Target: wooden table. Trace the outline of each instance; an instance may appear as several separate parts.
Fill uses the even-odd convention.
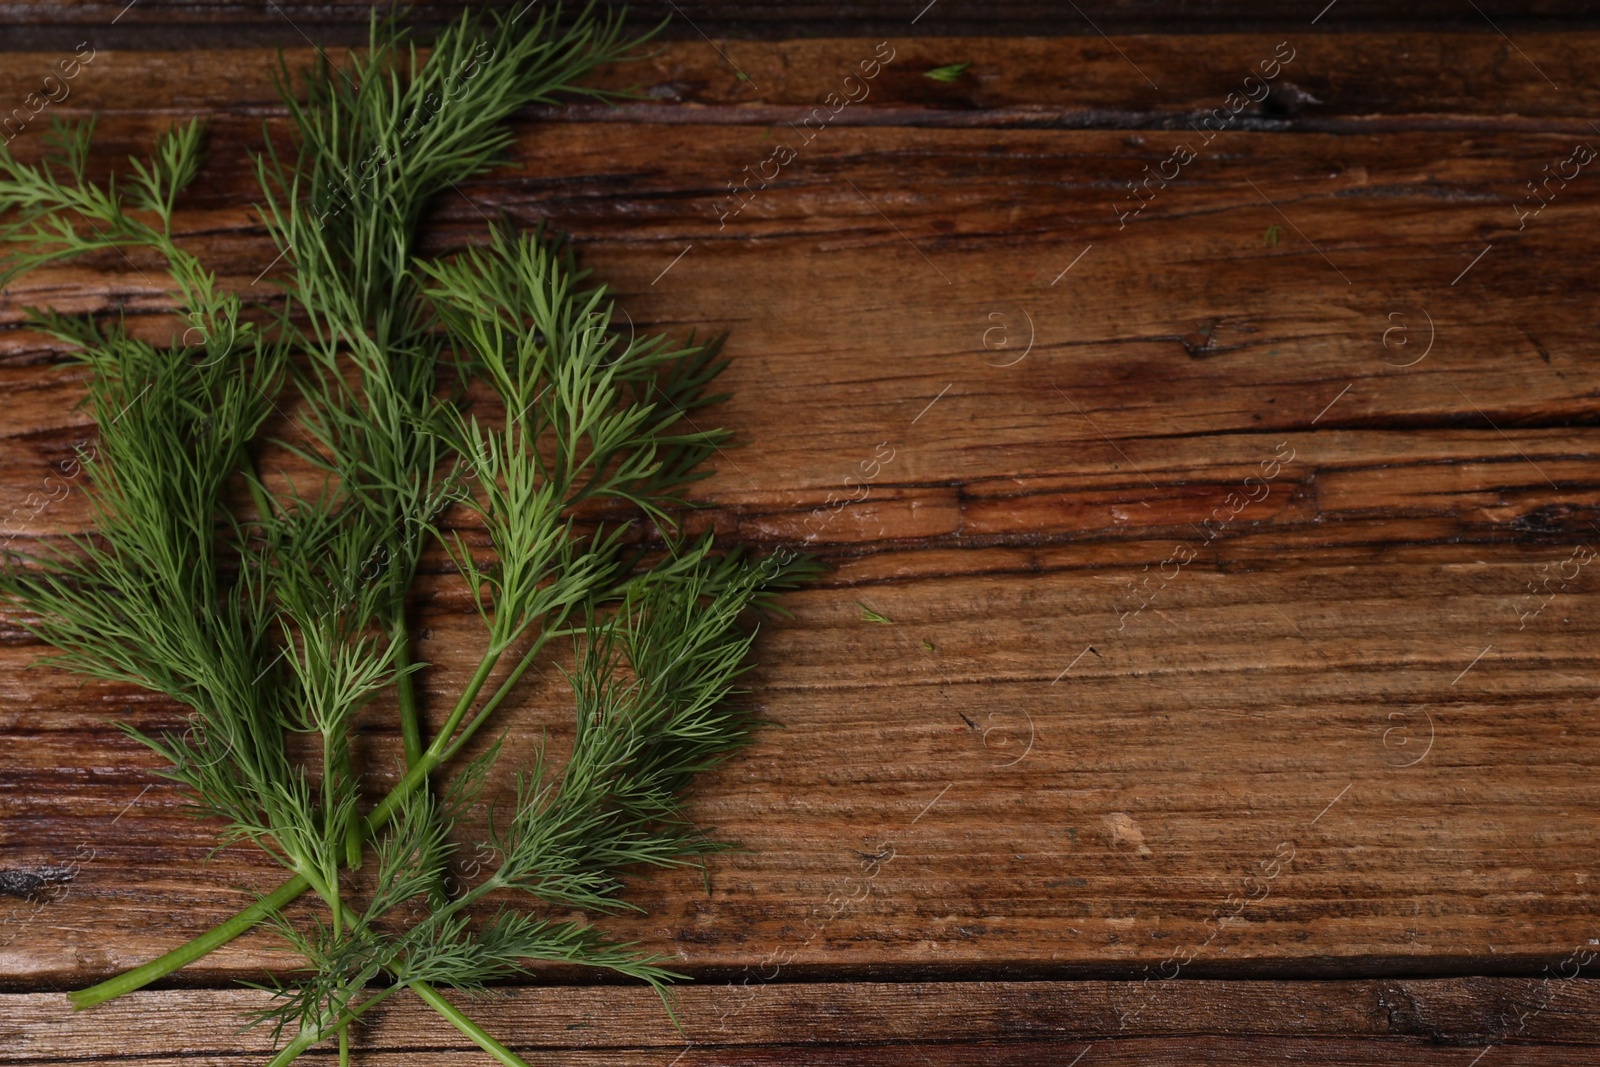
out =
[[[833,569],[760,638],[751,700],[776,725],[704,787],[694,815],[745,847],[698,870],[643,880],[630,895],[647,913],[612,925],[690,974],[675,1032],[648,991],[557,968],[480,1006],[485,1021],[537,1064],[1396,1063],[1445,1065],[1600,1062],[1599,914],[1600,720],[1596,718],[1600,399],[1593,237],[1600,233],[1600,173],[1574,165],[1575,147],[1600,145],[1595,33],[1572,4],[1412,4],[1384,31],[1387,5],[1351,1],[1320,14],[1145,1],[1079,15],[1024,3],[854,6],[706,5],[650,58],[602,80],[645,87],[646,101],[527,114],[511,166],[440,201],[429,234],[438,249],[475,237],[494,212],[567,230],[642,328],[728,330],[732,398],[717,415],[747,446],[719,457],[696,521],[763,548],[812,540]],[[292,964],[265,934],[241,939],[159,988],[75,1017],[61,995],[184,941],[275,884],[271,862],[241,847],[207,858],[215,828],[189,819],[154,757],[109,725],[173,726],[177,709],[137,691],[28,668],[44,654],[9,616],[0,623],[0,1063],[222,1064],[261,1059],[266,1037],[233,1032],[257,996],[230,983]],[[60,3],[12,10],[0,105],[25,97],[63,48],[106,39],[55,114],[99,113],[103,158],[140,150],[174,117],[208,118],[213,160],[181,212],[184,239],[240,291],[269,280],[273,248],[252,212],[248,150],[283,121],[269,79],[274,43],[307,63],[299,21],[347,40],[359,5],[156,5]],[[83,374],[35,334],[0,331],[0,499],[24,552],[88,526],[82,494],[49,501],[44,479],[94,428],[79,410]],[[165,336],[169,297],[136,263],[112,257],[33,274],[0,298],[0,324],[31,303],[126,315],[150,337]],[[403,996],[362,1036],[360,1063],[454,1064],[465,1040]],[[420,611],[439,690],[458,684],[478,635],[441,558]],[[559,679],[528,686],[513,738],[567,721]],[[892,52],[861,99],[800,127],[880,47]],[[795,150],[774,176],[730,193],[783,143]],[[375,764],[399,748],[381,713],[368,737]],[[1232,107],[1277,56],[1264,103]],[[972,66],[949,85],[922,73],[958,61]],[[864,498],[844,480],[876,459]],[[36,159],[37,125],[10,146]]]

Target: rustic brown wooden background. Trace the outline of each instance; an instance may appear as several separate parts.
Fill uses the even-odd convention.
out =
[[[840,508],[814,542],[835,569],[761,637],[753,700],[777,726],[705,787],[696,814],[747,849],[694,871],[641,883],[632,896],[649,914],[613,924],[699,979],[682,990],[685,1038],[646,992],[566,971],[492,999],[481,1011],[536,1064],[1404,1063],[1449,1065],[1600,1062],[1600,988],[1576,968],[1600,948],[1596,573],[1584,563],[1600,543],[1595,167],[1539,189],[1549,206],[1518,227],[1535,183],[1600,135],[1593,5],[1345,1],[1324,5],[949,3],[916,3],[692,5],[651,59],[606,77],[646,88],[647,102],[527,114],[513,166],[440,202],[432,227],[439,247],[474,236],[495,211],[568,230],[642,327],[727,329],[734,398],[718,414],[743,440],[702,487],[708,524],[757,545],[795,544],[860,463],[893,450],[865,499]],[[213,836],[112,723],[173,724],[176,710],[141,693],[29,668],[43,650],[0,620],[0,1063],[116,1062],[210,1064],[262,1058],[262,1037],[233,1033],[253,997],[229,982],[289,963],[265,936],[243,939],[157,990],[75,1017],[60,995],[180,943],[277,881],[272,866],[241,848],[205,861]],[[173,118],[208,117],[214,159],[183,211],[184,235],[232,285],[249,289],[275,254],[252,213],[247,151],[281,118],[268,77],[275,45],[347,38],[362,4],[140,3],[9,5],[0,106],[20,102],[65,47],[106,42],[55,115],[101,114],[101,153],[139,151]],[[86,528],[79,494],[38,509],[47,474],[94,431],[76,410],[82,374],[14,324],[0,332],[0,508],[30,545]],[[0,299],[0,326],[30,303],[126,314],[154,336],[168,328],[159,277],[115,257],[32,275]],[[1128,191],[1285,40],[1294,51],[1265,107],[1248,110],[1120,229]],[[364,1038],[363,1063],[457,1063],[464,1040],[400,997]],[[440,692],[456,683],[478,640],[457,589],[439,577],[421,611]],[[791,128],[883,39],[896,51],[869,94],[801,148]],[[787,137],[799,156],[737,216],[718,222],[728,184]],[[566,702],[556,675],[527,687],[517,731],[563,726]],[[963,60],[973,66],[950,86],[922,72]],[[397,741],[375,726],[374,762]],[[10,146],[34,158],[37,127]]]

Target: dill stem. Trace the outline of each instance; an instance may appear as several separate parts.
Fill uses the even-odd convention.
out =
[[[411,680],[411,630],[406,627],[404,607],[395,612],[394,626],[391,631],[395,642],[395,702],[400,708],[400,738],[405,744],[405,766],[415,766],[422,757],[422,721],[416,709],[416,688]]]
[[[356,1013],[341,1013],[335,1022],[339,1029],[341,1060],[342,1065],[347,1055],[347,1029],[349,1024],[377,1000],[399,988],[409,988],[467,1037],[507,1067],[530,1067],[522,1059],[484,1030],[473,1020],[443,997],[430,983],[419,979],[392,986],[386,992],[364,1001]],[[359,922],[359,917],[344,903],[335,908],[336,915],[340,910],[345,912],[347,922],[353,926]],[[463,900],[458,906],[447,910],[456,910],[470,900]],[[484,894],[468,894],[472,900]]]
[[[423,752],[421,724],[414,683],[410,668],[412,663],[409,646],[410,636],[403,598],[394,610],[390,623],[390,632],[395,651],[396,698],[407,768],[413,768],[422,760]],[[364,838],[355,818],[351,820],[346,840],[347,864],[353,869],[360,866]],[[430,889],[430,898],[436,906],[448,897],[442,876]],[[422,861],[430,864],[435,860],[434,849],[430,846]],[[422,788],[432,788],[425,782]]]
[[[256,902],[182,946],[144,964],[88,988],[69,992],[67,996],[76,1010],[83,1010],[134,991],[201,958],[252,928],[272,913],[287,905],[309,888],[309,882],[297,874]]]
[[[460,731],[459,737],[449,743],[443,751],[440,763],[453,757],[507,696],[533,662],[534,658],[549,638],[556,635],[554,631],[543,633],[530,649],[523,654],[516,666],[512,669],[468,725]]]
[[[419,715],[414,684],[410,668],[412,664],[409,645],[410,636],[403,605],[396,609],[390,630],[395,647],[396,696],[407,767],[414,766],[421,760],[423,749]]]
[[[373,993],[355,1009],[341,1013],[337,1025],[344,1027],[378,1004],[403,988],[409,988],[466,1036],[507,1067],[529,1067],[524,1060],[489,1034],[447,1000],[428,983],[419,981],[407,986],[393,985]],[[286,1067],[326,1035],[316,1030],[303,1030],[272,1058],[267,1067]]]
[[[503,701],[549,639],[564,631],[543,630],[473,719],[452,738],[504,653],[504,647],[488,650],[438,735],[390,792],[373,809],[365,819],[352,821],[363,840],[374,836],[411,792],[425,782],[430,771],[457,753]],[[201,958],[244,933],[306,891],[312,884],[304,875],[296,874],[262,899],[177,949],[96,985],[67,994],[75,1009],[85,1009],[137,990]]]
[[[325,1036],[321,1031],[309,1029],[303,1029],[274,1056],[266,1067],[286,1067]],[[399,991],[400,986],[390,986],[371,995],[357,1007],[340,1013],[336,1024],[342,1027],[358,1020],[360,1016],[394,993]]]
[[[304,1029],[282,1048],[268,1063],[267,1067],[286,1067],[314,1044],[319,1037],[312,1031]],[[378,999],[387,993],[374,994],[374,999]]]
[[[526,1063],[510,1049],[490,1035],[442,996],[438,991],[425,982],[418,982],[409,986],[417,995],[453,1024],[462,1033],[471,1039],[481,1048],[507,1067],[529,1067]]]
[[[355,810],[347,822],[345,828],[345,864],[352,870],[360,869],[362,860],[362,854],[365,838],[363,833],[362,822],[359,812]]]
[[[332,822],[336,808],[333,795],[335,790],[333,759],[336,750],[329,723],[324,723],[322,728],[323,742],[323,772],[322,787],[325,836],[332,838]],[[342,933],[342,923],[348,907],[343,903],[337,868],[327,886],[308,878],[312,885],[328,904],[332,912],[332,936],[337,941]],[[349,1042],[347,1024],[342,1021],[338,1027],[339,1067],[348,1067]],[[346,819],[343,828],[347,846],[355,829],[356,819],[352,816]],[[352,780],[348,748],[342,752],[341,771]],[[297,857],[296,868],[303,873],[308,866],[303,857]],[[360,857],[360,838],[356,837],[355,853],[358,864]]]
[[[339,938],[343,924],[347,923],[352,929],[361,926],[361,920],[341,897],[337,873],[330,884],[324,884],[320,879],[312,877],[307,870],[311,865],[301,857],[295,857],[295,868],[328,905],[332,913],[333,938]],[[335,1023],[338,1039],[339,1067],[349,1067],[349,1042],[348,1027],[353,1018],[345,1018],[342,1013]],[[346,988],[342,982],[340,988]]]
[[[334,803],[335,774],[337,769],[333,766],[334,744],[328,724],[324,723],[322,731],[323,739],[323,763],[322,794],[324,828],[323,833],[325,838],[331,838],[334,828],[332,824],[337,807]],[[312,883],[328,902],[332,910],[332,920],[333,936],[337,939],[341,933],[342,909],[340,905],[340,888],[336,876],[330,887]],[[348,830],[350,824],[348,820],[343,830]],[[341,768],[344,773],[348,773],[348,766]],[[296,867],[307,866],[303,862]]]
[[[89,1008],[137,990],[201,958],[244,933],[306,891],[312,885],[304,875],[296,874],[257,902],[176,949],[94,986],[68,993],[75,1010]],[[362,838],[370,837],[387,822],[401,802],[424,780],[430,771],[460,746],[449,744],[450,734],[460,723],[500,657],[500,651],[492,651],[485,656],[441,732],[401,780],[358,825]],[[458,740],[463,742],[484,720],[480,714]],[[496,702],[504,692],[495,693]]]
[[[337,877],[328,885],[308,872],[310,864],[300,857],[294,857],[295,868],[310,886],[328,905],[332,914],[333,936],[337,939],[344,923],[353,929],[361,925],[361,919],[341,897]],[[357,1012],[339,1012],[332,1024],[337,1033],[339,1067],[348,1067],[349,1057],[348,1027],[360,1014],[383,996],[369,998]],[[471,1020],[452,1008],[453,1013],[440,1013],[475,1041],[479,1040],[474,1032],[483,1033]],[[321,1028],[305,1033],[306,1042],[298,1044],[301,1051],[325,1037],[325,1030]],[[462,1027],[458,1017],[472,1026],[471,1032]],[[407,983],[413,987],[425,985],[421,982]],[[284,1053],[280,1053],[272,1062],[277,1064]],[[297,1051],[284,1064],[297,1057],[301,1052]],[[300,1042],[300,1034],[290,1046]],[[428,992],[438,996],[430,987]]]

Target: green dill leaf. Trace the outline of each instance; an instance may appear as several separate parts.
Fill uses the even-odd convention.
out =
[[[954,83],[972,66],[970,60],[932,68],[924,72],[923,76],[931,80],[947,84]]]
[[[858,600],[856,603],[863,620],[871,623],[888,625],[892,624],[893,620]]]

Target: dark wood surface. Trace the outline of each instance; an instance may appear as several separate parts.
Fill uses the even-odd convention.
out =
[[[1326,1063],[1340,1066],[1454,1067],[1477,1060],[1483,1065],[1588,1063],[1600,1050],[1593,1019],[1600,1006],[1598,983],[1582,979],[1549,981],[1473,979],[1315,983],[1174,981],[1154,984],[1017,982],[694,985],[678,992],[683,1031],[673,1030],[654,995],[642,990],[547,987],[504,991],[473,1002],[473,1015],[500,1034],[533,1066],[783,1065],[798,1062],[836,1067],[925,1064],[1068,1065],[1095,1067],[1142,1065]],[[210,990],[138,994],[88,1014],[68,1015],[60,995],[42,994],[0,996],[0,1065],[60,1063],[67,1048],[81,1061],[202,1067],[260,1061],[271,1047],[261,1033],[235,1034],[235,1020],[264,999],[252,992]],[[404,996],[379,1008],[362,1041],[359,1063],[437,1065],[474,1061],[480,1054],[421,1004]],[[181,1044],[169,1029],[172,1018],[184,1020]]]
[[[649,914],[612,925],[692,974],[690,1036],[716,1028],[727,981],[748,978],[770,1003],[678,1062],[1069,1062],[1090,1041],[1108,1061],[1428,1063],[1597,1062],[1590,983],[1540,981],[1599,942],[1595,569],[1569,560],[1600,543],[1593,240],[1600,230],[1592,165],[1519,230],[1514,205],[1579,142],[1598,143],[1593,33],[1298,35],[1268,108],[1244,112],[1208,146],[1190,129],[1286,38],[1279,34],[1030,40],[902,39],[870,93],[803,146],[792,129],[878,39],[672,44],[610,81],[644,86],[648,102],[527,115],[511,167],[442,200],[429,227],[436,249],[476,237],[495,212],[568,230],[642,328],[729,330],[733,399],[716,414],[746,445],[719,458],[695,520],[757,545],[793,544],[879,446],[894,450],[865,499],[840,508],[813,539],[835,569],[760,639],[753,701],[778,725],[704,788],[695,814],[746,848],[697,871],[642,882],[631,895]],[[109,724],[171,725],[176,710],[140,693],[29,668],[44,651],[0,616],[0,981],[5,983],[0,1063],[107,1058],[234,1062],[232,978],[289,963],[265,936],[247,938],[112,1014],[63,1018],[58,995],[183,941],[275,881],[273,865],[239,848],[206,860],[214,829],[188,819],[153,759]],[[53,113],[101,112],[102,159],[142,149],[175,116],[211,118],[213,162],[183,211],[184,237],[229,283],[248,290],[275,254],[251,212],[247,148],[281,123],[267,76],[270,50],[146,53],[104,50]],[[82,376],[37,336],[0,328],[0,498],[23,549],[87,526],[79,494],[49,503],[46,476],[93,430],[77,411]],[[550,988],[514,993],[506,1023],[562,1062],[668,1062],[683,1048],[646,995],[629,989]],[[1,328],[27,303],[127,314],[139,332],[165,337],[169,302],[149,264],[112,257],[33,274],[0,299]],[[420,607],[435,696],[458,684],[480,639],[458,587],[439,574]],[[394,1009],[369,1036],[382,1061],[457,1054],[424,1013]],[[512,736],[566,729],[567,697],[553,670],[522,693]],[[737,215],[722,220],[729,183],[789,137],[798,156]],[[1185,138],[1201,152],[1122,229],[1114,207]],[[55,55],[10,56],[0,93],[21,97]],[[552,1003],[610,1034],[601,1049],[542,1019]],[[1495,1022],[1515,1000],[1560,992],[1523,1030]],[[398,747],[377,708],[365,757],[383,767]],[[1225,518],[1264,463],[1276,467],[1264,496]],[[1115,1013],[1176,971],[1126,1032]],[[920,72],[970,59],[970,73],[945,87]],[[38,153],[37,126],[11,143],[25,159]],[[863,854],[893,857],[863,881]]]
[[[1004,0],[983,4],[951,0],[861,0],[829,4],[814,0],[637,0],[627,5],[630,24],[643,28],[671,19],[665,34],[676,39],[830,37],[878,35],[1078,36],[1260,32],[1461,31],[1486,34],[1600,28],[1600,6],[1588,0],[1419,0],[1402,6],[1375,0],[1298,0],[1293,4],[1262,0],[1086,0],[1079,4],[1049,0]],[[0,49],[17,50],[71,45],[87,34],[102,46],[144,49],[229,48],[252,44],[359,43],[371,4],[360,0],[218,0],[201,4],[170,0],[36,0],[0,6],[0,25],[7,28]],[[525,3],[416,0],[406,6],[419,27],[437,26],[467,8],[521,6]]]

